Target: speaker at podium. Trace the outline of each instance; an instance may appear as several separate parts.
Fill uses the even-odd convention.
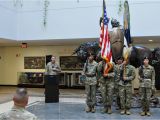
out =
[[[59,75],[46,75],[44,76],[45,84],[45,103],[52,103],[59,102]]]

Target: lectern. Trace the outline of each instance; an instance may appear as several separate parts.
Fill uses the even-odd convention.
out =
[[[59,75],[46,75],[44,76],[45,84],[45,103],[50,103],[59,102]]]

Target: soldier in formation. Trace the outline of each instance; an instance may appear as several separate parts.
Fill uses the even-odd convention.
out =
[[[112,109],[111,108],[113,99],[114,83],[114,75],[115,77],[114,68],[115,67],[114,63],[112,63],[112,67],[106,75],[104,72],[106,66],[107,68],[107,65],[104,59],[103,61],[99,63],[98,67],[98,71],[101,73],[101,78],[99,79],[100,85],[100,90],[102,95],[103,107],[104,107],[102,111],[102,113],[106,113],[110,114],[112,113]]]
[[[146,56],[143,61],[143,65],[139,67],[139,73],[138,71],[139,77],[138,77],[140,81],[140,89],[139,87],[141,99],[142,111],[140,114],[142,115],[140,116],[145,116],[145,115],[149,116],[151,115],[150,112],[149,108],[150,100],[152,93],[153,90],[154,92],[155,88],[155,72],[154,68],[150,65],[149,64],[149,60]]]
[[[122,57],[118,57],[120,58],[117,58],[115,68],[115,79],[114,83],[115,81],[114,87],[114,91],[116,99],[116,102],[117,108],[115,109],[119,110],[121,108],[120,105],[120,98],[119,93],[119,89],[118,85],[119,87],[120,78],[121,66],[123,62],[123,58]]]
[[[129,60],[127,59],[128,60],[124,60],[122,66],[121,64],[120,76],[119,87],[118,85],[119,89],[120,102],[121,106],[121,112],[119,112],[123,115],[124,114],[130,115],[131,114],[130,110],[131,106],[132,92],[132,80],[134,80],[135,76],[135,68],[131,65],[129,65]]]
[[[97,63],[94,59],[94,55],[92,54],[90,54],[88,58],[86,63],[85,63],[83,71],[85,76],[86,76],[85,84],[86,98],[86,102],[87,106],[86,108],[86,112],[90,112],[94,113],[95,112],[96,98],[96,90],[97,80],[96,75]]]

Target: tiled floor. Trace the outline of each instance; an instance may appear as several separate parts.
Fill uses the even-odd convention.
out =
[[[84,90],[70,89],[66,89],[60,90],[60,102],[58,103],[45,103],[44,100],[44,89],[42,88],[28,88],[29,96],[30,94],[29,104],[27,108],[28,110],[36,115],[37,115],[40,120],[88,120],[104,120],[108,119],[117,120],[127,120],[125,119],[134,120],[138,120],[147,119],[145,120],[155,119],[159,120],[160,116],[160,108],[153,108],[151,109],[152,113],[152,117],[142,117],[139,115],[140,109],[138,108],[130,109],[133,114],[129,116],[125,115],[120,115],[118,111],[113,108],[113,114],[110,115],[106,114],[102,114],[100,113],[101,107],[97,105],[97,109],[96,113],[87,113],[84,111],[85,105],[85,94]],[[16,88],[14,87],[0,87],[0,114],[7,111],[12,107],[13,103],[11,100]],[[156,94],[158,97],[160,93],[158,90]]]
[[[0,86],[0,103],[2,103],[12,100],[12,97],[16,89],[16,87],[8,87]],[[60,97],[76,97],[83,98],[85,97],[84,90],[74,89],[60,89]],[[31,96],[36,97],[34,96],[40,97],[44,97],[44,88],[28,88],[28,92],[29,96]]]
[[[131,109],[132,114],[130,115],[120,115],[118,110],[115,110],[115,108],[113,108],[113,112],[111,115],[105,114],[100,113],[101,107],[98,106],[97,109],[96,113],[87,113],[84,111],[85,105],[84,100],[81,100],[84,102],[78,101],[80,102],[75,102],[76,100],[70,98],[70,102],[62,101],[59,103],[48,103],[40,102],[35,105],[28,107],[27,109],[31,112],[38,116],[40,120],[143,120],[143,119],[147,120],[151,120],[155,119],[159,120],[160,114],[159,116],[160,110],[159,108],[151,108],[152,116],[148,117],[147,116],[143,117],[139,115],[140,109],[137,108]]]

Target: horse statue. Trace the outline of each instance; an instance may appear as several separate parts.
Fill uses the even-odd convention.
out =
[[[82,43],[79,47],[75,49],[72,55],[77,54],[77,56],[81,61],[85,62],[86,61],[88,56],[89,56],[90,53],[92,53],[96,55],[99,55],[101,48],[99,46],[99,42],[97,41],[91,41],[93,42],[88,42]],[[99,58],[101,57],[100,55]]]
[[[148,48],[143,46],[138,46],[136,45],[131,47],[130,52],[129,58],[130,64],[137,68],[141,65],[142,65],[143,59],[145,57],[146,57],[150,58],[152,65],[153,65],[160,62],[160,55],[159,51],[160,48],[156,48],[153,52]],[[123,56],[124,40],[124,32],[121,28],[120,30],[120,25],[118,21],[116,19],[112,19],[111,21],[112,29],[109,33],[109,34],[111,45],[113,60],[115,62],[117,58],[121,57]],[[89,53],[94,53],[96,56],[96,60],[99,61],[101,60],[101,56],[100,52],[101,48],[99,46],[99,42],[97,41],[93,41],[95,42],[90,42],[82,43],[78,48],[74,50],[73,54],[77,54],[77,55],[81,60],[85,62]],[[101,24],[104,18],[100,18],[100,26]]]
[[[129,60],[131,65],[132,65],[137,68],[143,64],[143,58],[146,57],[148,57],[151,61],[152,56],[152,52],[149,48],[142,46],[132,46],[130,53]]]
[[[155,73],[155,85],[156,89],[160,89],[160,48],[155,48],[152,52],[152,63],[151,63],[153,67],[154,65]]]
[[[113,61],[114,61],[118,58],[122,56],[123,52],[124,42],[124,36],[122,28],[121,30],[120,27],[119,23],[116,19],[112,19],[111,23],[112,25],[112,31],[109,32],[109,35],[111,43],[111,47],[113,56],[111,57],[113,57]],[[94,53],[97,56],[96,59],[98,62],[101,58],[101,56],[100,52],[101,48],[99,46],[99,42],[97,41],[93,41],[95,42],[90,42],[82,43],[78,48],[74,50],[73,54],[77,54],[77,55],[82,61],[86,61],[87,57],[90,53]],[[104,19],[100,19],[100,24],[103,20]]]
[[[153,58],[152,64],[155,65],[159,65],[160,63],[160,48],[155,48],[152,52],[152,60]]]

